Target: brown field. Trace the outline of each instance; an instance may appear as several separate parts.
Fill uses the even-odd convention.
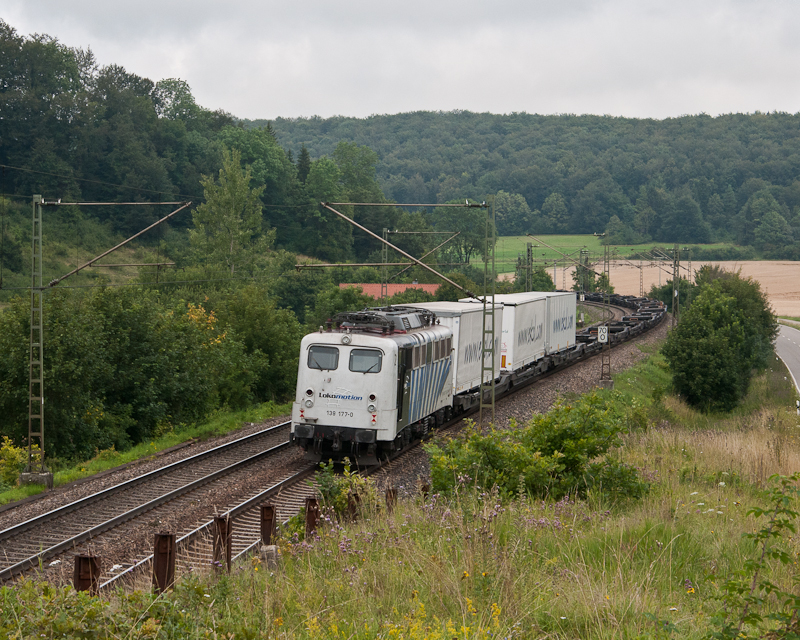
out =
[[[705,264],[718,265],[727,270],[740,271],[743,277],[751,277],[760,283],[772,305],[774,313],[780,316],[800,317],[800,262],[784,261],[750,261],[746,262],[692,262],[692,271]],[[638,295],[640,288],[640,270],[629,263],[616,262],[611,264],[610,279],[616,293]],[[645,294],[653,284],[665,283],[671,277],[672,263],[664,263],[662,272],[658,267],[644,263],[642,274]],[[681,266],[688,266],[685,261]]]
[[[765,291],[776,315],[785,316],[800,317],[800,262],[785,261],[701,262],[694,261],[691,266],[693,272],[705,264],[718,265],[727,270],[740,271],[744,277],[751,277],[760,283],[763,291]],[[640,295],[640,269],[632,263],[620,261],[611,263],[610,279],[616,293],[631,295]],[[652,263],[644,262],[642,269],[642,276],[645,295],[653,285],[663,284],[672,277],[672,262],[664,262],[661,267]],[[568,270],[565,278],[562,270],[559,266],[556,277],[558,287],[570,286],[572,282],[572,269]],[[500,279],[513,279],[513,274],[500,274]],[[688,262],[682,262],[682,273],[685,278],[686,274],[683,268],[688,266]]]

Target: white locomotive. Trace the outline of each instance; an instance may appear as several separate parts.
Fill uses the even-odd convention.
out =
[[[301,342],[297,392],[292,415],[292,440],[302,446],[311,460],[347,457],[362,464],[369,464],[406,446],[413,440],[427,435],[431,428],[450,418],[453,397],[452,368],[453,333],[449,328],[436,324],[436,315],[423,309],[387,308],[339,315],[329,330],[306,335]]]

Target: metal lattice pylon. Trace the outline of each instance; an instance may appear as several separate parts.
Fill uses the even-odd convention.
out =
[[[532,243],[528,242],[526,245],[526,284],[525,291],[532,291],[533,267],[533,248]]]
[[[495,260],[495,209],[493,200],[491,208],[487,213],[485,231],[483,313],[483,333],[481,361],[481,380],[479,414],[479,423],[483,429],[484,419],[490,416],[490,422],[494,424],[495,416],[495,340],[496,336],[495,323],[495,303],[496,283]]]
[[[679,306],[680,302],[679,297],[680,269],[680,254],[679,245],[675,243],[673,251],[673,271],[672,286],[673,290],[672,299],[672,326],[674,327],[679,319]]]
[[[640,284],[640,297],[644,297],[644,291],[643,270],[642,261],[640,258],[639,262]]]
[[[388,297],[388,269],[387,265],[388,261],[388,228],[383,228],[383,241],[381,248],[382,261],[381,280],[381,303],[384,307],[387,303]]]
[[[43,363],[44,359],[43,348],[44,337],[43,330],[43,300],[44,290],[42,284],[42,195],[33,195],[32,237],[32,268],[30,320],[29,365],[29,401],[28,424],[28,460],[25,469],[26,473],[42,473],[46,471],[44,464],[45,445],[44,436],[44,380]],[[39,451],[34,457],[34,439],[38,439]]]

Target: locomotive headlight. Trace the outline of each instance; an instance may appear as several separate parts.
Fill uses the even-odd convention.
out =
[[[306,408],[310,408],[313,407],[314,403],[314,400],[310,398],[307,398],[303,403],[303,404]]]
[[[346,345],[350,344],[352,339],[350,335],[344,334],[341,339],[342,344]]]
[[[374,413],[376,410],[376,405],[374,404],[369,404],[367,408],[370,413]]]

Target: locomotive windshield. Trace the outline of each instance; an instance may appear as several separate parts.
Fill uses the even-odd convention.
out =
[[[326,370],[335,370],[338,366],[339,352],[338,348],[334,347],[316,345],[310,347],[308,358],[308,367],[313,369]]]
[[[380,351],[369,349],[352,349],[350,356],[350,371],[366,373],[376,373],[381,371],[382,355]]]

